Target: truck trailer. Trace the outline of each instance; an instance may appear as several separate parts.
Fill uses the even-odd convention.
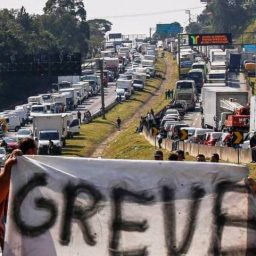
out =
[[[244,106],[247,104],[248,100],[248,92],[244,91],[242,91],[239,89],[228,87],[205,87],[204,89],[202,101],[203,120],[202,121],[204,127],[211,128],[218,130],[220,130],[222,125],[225,123],[225,120],[221,120],[221,114],[226,111],[225,110],[221,108],[221,100],[228,100],[232,99],[238,103],[239,103]]]

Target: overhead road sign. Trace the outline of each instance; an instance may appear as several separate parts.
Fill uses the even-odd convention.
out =
[[[122,39],[122,34],[120,33],[111,33],[108,35],[109,39],[109,40],[116,39]]]
[[[188,34],[188,42],[190,46],[196,46],[213,45],[231,45],[232,43],[232,35],[229,33],[224,33],[220,34]]]
[[[156,27],[156,33],[164,36],[171,36],[169,35],[176,36],[179,32],[180,34],[183,30],[183,29],[180,24],[181,23],[175,22],[174,23],[166,24],[157,24]]]
[[[243,49],[245,53],[246,52],[251,52],[256,53],[256,45],[251,45],[253,44],[249,45],[244,45]]]

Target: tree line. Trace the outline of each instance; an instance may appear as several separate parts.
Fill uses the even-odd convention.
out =
[[[0,9],[0,56],[9,56],[17,54],[49,54],[59,52],[71,53],[78,52],[82,54],[82,58],[92,57],[100,48],[105,37],[105,33],[111,30],[112,23],[103,19],[86,20],[87,13],[84,4],[82,0],[48,0],[45,5],[42,15],[29,14],[23,6],[19,10],[11,9]],[[24,101],[24,98],[32,93],[40,92],[50,87],[52,82],[56,82],[56,78],[42,77],[36,77],[30,78],[19,75],[10,77],[7,75],[0,74],[0,110],[13,102]],[[40,84],[48,84],[44,88]],[[8,97],[11,93],[12,97]]]
[[[234,37],[238,36],[243,32],[245,28],[251,21],[255,19],[256,5],[256,0],[212,0],[207,3],[206,7],[201,14],[197,16],[197,21],[190,23],[186,28],[187,33],[232,33]]]

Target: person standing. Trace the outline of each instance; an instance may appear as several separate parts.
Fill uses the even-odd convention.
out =
[[[168,95],[168,99],[170,99],[171,90],[169,89],[168,88],[167,95]]]
[[[167,101],[168,97],[168,90],[166,88],[165,94],[165,98]]]
[[[173,97],[173,88],[171,91],[169,88],[169,98],[172,99]]]
[[[25,155],[35,155],[37,154],[37,150],[36,143],[32,138],[28,138],[21,140],[19,144],[19,149],[15,149],[10,155],[8,159],[6,160],[5,165],[3,169],[0,174],[0,245],[3,252],[4,242],[4,234],[5,232],[4,221],[6,217],[5,215],[7,207],[8,201],[8,196],[10,183],[11,173],[12,166],[16,164],[17,160],[17,156],[24,154]]]
[[[119,116],[118,117],[116,121],[118,130],[120,130],[121,126],[121,122],[122,122]]]
[[[254,133],[250,140],[250,146],[251,150],[252,162],[255,163],[256,161],[256,132],[254,132]]]
[[[78,109],[77,115],[77,119],[78,117],[80,124],[81,122],[81,113]]]

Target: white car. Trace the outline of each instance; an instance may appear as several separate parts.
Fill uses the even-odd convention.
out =
[[[20,141],[20,139],[29,138],[33,138],[33,133],[31,129],[26,128],[22,128],[20,129],[19,129],[16,135],[16,136]]]

